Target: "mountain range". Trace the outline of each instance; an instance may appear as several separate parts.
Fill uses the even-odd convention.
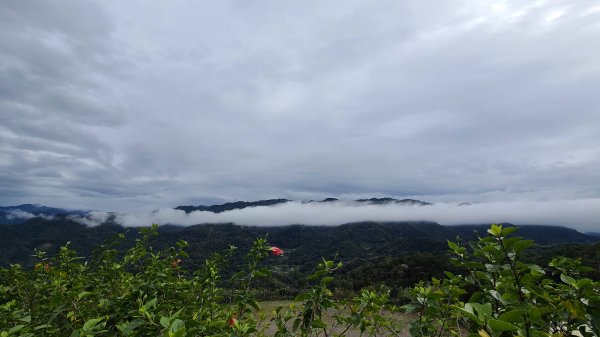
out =
[[[270,244],[276,245],[285,251],[284,259],[277,259],[279,273],[272,281],[278,284],[265,285],[264,290],[300,289],[303,285],[298,283],[323,258],[334,258],[344,263],[343,275],[339,278],[340,287],[356,289],[381,282],[398,289],[453,268],[446,257],[448,240],[466,242],[485,235],[489,225],[485,224],[472,225],[444,226],[431,221],[385,222],[364,221],[336,226],[312,226],[298,225],[265,227],[228,224],[201,224],[190,226],[165,225],[159,227],[159,235],[151,245],[158,249],[174,246],[178,240],[184,239],[189,242],[189,258],[183,262],[190,269],[197,269],[206,257],[213,253],[223,251],[232,245],[239,248],[232,258],[230,266],[235,267],[244,261],[243,252],[247,251],[256,238],[266,237]],[[138,229],[127,228],[108,220],[97,226],[86,226],[80,219],[89,215],[89,211],[75,211],[36,205],[27,204],[0,208],[0,237],[0,267],[17,263],[30,268],[35,263],[34,250],[44,251],[51,255],[57,252],[60,246],[67,244],[84,258],[90,258],[99,246],[119,233],[124,233],[126,238],[121,247],[121,252],[129,248],[139,236]],[[582,233],[566,227],[526,225],[519,228],[516,235],[533,240],[537,243],[534,258],[542,259],[554,256],[555,249],[560,249],[562,255],[571,255],[585,259],[600,271],[600,237]],[[289,202],[286,198],[249,202],[239,202],[207,206],[179,206],[175,208],[187,212],[200,210],[217,213],[249,207],[264,207]],[[381,198],[356,200],[352,202],[371,204],[399,203],[409,206],[413,205],[426,206],[430,204],[418,200]],[[332,199],[325,199],[320,201],[306,201],[324,203],[341,201]],[[26,216],[16,221],[20,211]]]
[[[178,206],[174,209],[182,210],[188,213],[195,211],[209,211],[214,213],[218,213],[238,209],[243,209],[249,207],[253,207],[270,206],[287,203],[293,201],[288,199],[266,199],[268,200],[250,201],[252,202],[240,201],[227,203],[208,206],[204,205],[192,206]],[[395,204],[411,206],[427,206],[432,204],[428,202],[412,199],[398,199],[386,197],[387,198],[379,198],[361,199],[353,200],[353,202],[358,204],[381,205]],[[341,202],[341,200],[334,198],[326,198],[319,201],[311,200],[305,202],[307,203],[324,203]]]
[[[47,218],[61,215],[75,217],[84,217],[90,214],[90,210],[69,210],[61,208],[50,207],[37,204],[23,204],[15,206],[0,206],[0,225],[24,223],[27,220],[36,217],[43,217]],[[219,213],[251,207],[267,207],[292,202],[293,200],[279,198],[281,199],[270,199],[254,201],[239,201],[220,204],[208,205],[184,205],[175,207],[175,209],[185,211],[187,214],[195,211],[205,211],[215,213]],[[432,204],[424,201],[412,199],[396,199],[387,197],[381,198],[360,199],[349,201],[361,205],[386,205],[393,204],[409,206],[427,206]],[[324,203],[345,202],[335,198],[327,198],[319,201],[311,200],[302,203]]]
[[[35,217],[47,218],[57,216],[86,216],[90,211],[76,210],[69,210],[61,208],[48,207],[43,205],[35,204],[22,204],[15,206],[0,206],[0,225],[5,224],[18,224]]]
[[[306,226],[302,225],[263,227],[228,224],[202,224],[191,226],[180,226],[168,225],[160,227],[159,246],[169,246],[181,239],[189,241],[193,251],[200,256],[206,256],[211,253],[225,249],[232,245],[247,249],[253,240],[259,237],[268,237],[270,242],[292,252],[290,259],[317,260],[321,257],[331,257],[335,255],[346,258],[368,257],[377,252],[385,252],[392,256],[401,256],[408,253],[419,252],[435,252],[446,251],[446,241],[460,238],[463,242],[476,239],[477,235],[486,235],[489,225],[475,225],[443,226],[437,223],[424,221],[400,222],[379,222],[365,221],[337,226]],[[107,222],[98,226],[89,227],[67,215],[59,215],[51,218],[35,217],[17,225],[0,226],[0,247],[4,247],[0,255],[0,262],[29,264],[32,251],[36,249],[52,252],[68,242],[85,256],[91,254],[94,247],[109,239],[116,233],[128,233],[130,239],[137,237],[137,229],[127,228],[115,223]],[[539,246],[564,244],[588,244],[600,241],[599,237],[587,235],[566,227],[529,225],[520,227],[517,232],[519,236],[534,240]]]

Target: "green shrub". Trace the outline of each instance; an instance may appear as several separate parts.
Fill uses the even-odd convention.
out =
[[[460,276],[447,272],[444,279],[434,279],[429,283],[421,282],[412,289],[414,303],[404,307],[409,311],[417,312],[417,318],[411,325],[411,335],[416,336],[457,336],[461,335],[489,337],[518,336],[598,336],[600,329],[600,283],[582,276],[588,269],[582,266],[579,260],[557,257],[550,262],[547,268],[521,262],[519,258],[522,252],[532,245],[532,241],[508,236],[517,228],[513,227],[505,228],[494,223],[488,231],[488,235],[465,247],[453,242],[447,242],[455,258],[451,261],[463,270]]]
[[[156,251],[151,247],[152,238],[157,235],[157,225],[141,230],[142,237],[123,256],[119,256],[117,246],[124,238],[123,233],[98,249],[97,254],[86,261],[65,245],[56,256],[50,257],[41,252],[36,252],[37,262],[32,270],[25,270],[18,265],[0,269],[0,336],[170,336],[264,336],[270,331],[278,336],[332,336],[333,330],[346,331],[353,326],[372,336],[384,335],[397,330],[393,322],[382,315],[387,306],[387,294],[366,291],[350,301],[335,301],[327,285],[334,279],[330,274],[342,265],[332,261],[324,261],[310,278],[314,286],[297,298],[298,303],[286,309],[278,308],[271,323],[262,315],[252,290],[253,280],[270,276],[270,272],[263,264],[270,252],[278,256],[283,252],[267,245],[265,238],[256,240],[245,258],[245,267],[228,281],[233,287],[223,289],[220,271],[230,262],[235,246],[223,254],[216,254],[205,261],[203,267],[192,273],[182,267],[188,257],[185,241],[179,241],[176,246],[162,251]],[[329,326],[321,319],[328,310],[337,310],[334,320],[336,326]]]
[[[221,271],[233,262],[235,247],[207,259],[201,268],[192,273],[184,268],[188,258],[186,241],[179,241],[176,246],[159,251],[152,248],[152,238],[157,235],[157,225],[141,230],[141,237],[122,257],[116,248],[124,238],[123,233],[98,249],[96,254],[87,260],[80,257],[66,245],[55,256],[49,257],[38,251],[34,269],[24,269],[18,265],[0,269],[0,337],[17,336],[223,336],[344,336],[352,330],[364,336],[400,336],[400,327],[394,318],[398,308],[391,304],[389,288],[364,289],[348,300],[336,298],[330,287],[335,273],[343,264],[324,259],[309,278],[310,286],[289,305],[277,307],[269,320],[261,311],[253,290],[256,280],[272,275],[265,260],[283,253],[278,248],[269,246],[264,238],[256,240],[246,255],[242,269],[226,280],[221,280]],[[521,261],[521,254],[534,242],[509,235],[516,229],[493,224],[486,235],[465,246],[448,241],[457,273],[446,272],[444,278],[422,281],[409,291],[413,303],[403,306],[403,311],[414,312],[415,318],[409,327],[412,336],[526,337],[549,336],[597,336],[600,329],[600,282],[584,277],[590,269],[582,266],[579,260],[562,257],[555,257],[546,268]]]

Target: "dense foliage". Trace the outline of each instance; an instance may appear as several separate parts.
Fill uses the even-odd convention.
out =
[[[233,246],[220,254],[213,254],[192,270],[185,268],[190,248],[187,242],[179,240],[174,247],[156,248],[157,227],[144,228],[123,254],[117,247],[126,242],[124,233],[120,233],[111,241],[102,245],[90,258],[82,258],[66,244],[53,256],[37,250],[33,267],[26,268],[16,265],[0,269],[0,336],[299,336],[345,336],[351,331],[370,336],[401,336],[395,313],[401,309],[392,304],[389,287],[375,287],[377,274],[366,288],[339,297],[334,276],[341,276],[342,263],[323,258],[291,304],[279,307],[267,316],[260,309],[256,290],[286,271],[281,264],[288,257],[279,248],[268,246],[265,237],[254,240],[242,257]],[[555,256],[546,267],[522,261],[522,255],[534,242],[509,235],[516,228],[491,225],[488,235],[466,245],[448,241],[454,266],[441,278],[433,278],[428,282],[422,281],[408,291],[411,303],[400,308],[413,313],[414,321],[409,325],[412,336],[468,336],[493,337],[516,336],[597,336],[600,329],[600,284],[591,269],[582,266],[580,260]],[[396,278],[409,277],[407,266],[395,258],[380,260]],[[426,263],[435,257],[425,255],[415,263]],[[222,273],[233,265],[237,267],[235,273]]]
[[[159,252],[151,247],[151,238],[157,235],[157,227],[141,229],[142,235],[123,257],[119,257],[115,247],[124,236],[120,235],[112,242],[101,247],[92,259],[84,261],[65,245],[56,256],[49,257],[41,251],[36,254],[38,261],[32,270],[26,270],[17,264],[0,270],[0,336],[189,336],[305,336],[328,335],[337,329],[342,334],[352,327],[374,336],[398,335],[398,328],[394,321],[383,315],[384,310],[393,311],[386,291],[363,291],[350,300],[335,300],[329,286],[333,278],[331,274],[342,266],[324,259],[309,278],[311,286],[296,298],[294,306],[277,308],[271,322],[265,320],[253,293],[253,282],[270,275],[270,270],[264,266],[265,258],[271,253],[276,256],[284,254],[279,248],[267,246],[265,239],[256,239],[244,258],[244,267],[228,280],[235,285],[227,289],[221,287],[220,269],[232,259],[235,246],[223,254],[216,254],[205,260],[203,267],[192,273],[181,267],[182,261],[188,258],[186,241],[179,241],[176,246]],[[322,318],[327,313],[332,320],[328,326]]]
[[[422,282],[413,289],[412,293],[417,303],[408,305],[408,309],[418,312],[418,317],[411,326],[412,336],[456,336],[469,332],[468,336],[494,337],[509,336],[598,336],[600,331],[600,282],[582,276],[591,269],[581,265],[580,261],[556,256],[545,269],[536,264],[521,262],[520,255],[534,242],[516,237],[507,236],[517,228],[511,227],[506,228],[494,224],[488,231],[488,235],[465,247],[450,241],[449,246],[455,257],[452,261],[463,270],[457,275],[448,272],[444,279],[434,279],[428,284]]]
[[[384,284],[391,289],[391,296],[398,298],[406,298],[403,290],[421,280],[444,276],[443,271],[456,272],[456,268],[450,262],[446,242],[459,236],[465,240],[475,239],[474,230],[484,233],[489,226],[443,226],[430,222],[363,222],[336,226],[305,226],[255,227],[226,224],[209,224],[185,227],[175,226],[160,226],[159,231],[160,235],[152,240],[154,249],[167,249],[183,238],[190,244],[186,251],[190,256],[182,261],[182,268],[193,271],[203,268],[205,260],[214,253],[224,251],[231,245],[238,247],[227,264],[221,267],[223,282],[244,266],[243,256],[257,238],[267,237],[270,242],[275,242],[287,252],[282,258],[265,260],[266,264],[273,272],[271,277],[258,280],[254,285],[257,297],[262,300],[292,299],[308,286],[306,277],[323,258],[343,262],[345,266],[337,273],[332,285],[339,295],[354,293],[367,286]],[[77,252],[79,256],[89,260],[95,248],[116,234],[122,233],[126,238],[116,248],[120,257],[140,238],[139,231],[108,223],[91,228],[67,218],[55,217],[51,219],[36,218],[18,225],[0,226],[0,267],[18,263],[27,269],[34,266],[36,259],[31,253],[35,248],[54,256],[66,242],[70,241],[69,247]],[[600,268],[600,244],[582,244],[596,239],[568,228],[547,226],[522,226],[518,235],[537,241],[536,249],[530,249],[524,259],[531,263],[546,264],[557,255],[582,257],[584,264]],[[571,243],[565,250],[558,244]]]

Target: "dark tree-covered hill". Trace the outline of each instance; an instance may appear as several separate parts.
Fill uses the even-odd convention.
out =
[[[477,238],[475,233],[486,234],[487,225],[443,226],[433,222],[360,222],[336,226],[310,226],[298,225],[274,227],[239,226],[231,224],[205,224],[186,227],[176,226],[163,226],[159,229],[161,234],[156,240],[156,246],[168,246],[181,239],[188,241],[193,255],[199,258],[234,245],[242,250],[248,247],[255,238],[267,236],[270,243],[280,246],[288,251],[290,262],[299,265],[316,262],[322,257],[330,258],[334,256],[344,260],[382,256],[401,256],[416,252],[436,253],[446,251],[446,241],[461,237],[464,242]],[[38,249],[51,252],[68,242],[84,256],[91,254],[93,249],[116,233],[127,232],[128,239],[135,239],[138,230],[134,228],[124,228],[116,224],[105,224],[94,227],[88,227],[65,216],[59,216],[52,219],[34,218],[21,224],[9,226],[0,226],[0,263],[4,264],[13,263],[30,264],[33,250]],[[600,240],[599,238],[583,234],[575,230],[563,227],[547,226],[522,226],[517,232],[519,236],[534,240],[540,245],[593,243]]]
[[[384,283],[396,291],[419,280],[439,276],[443,270],[452,270],[447,258],[447,240],[456,240],[459,236],[463,242],[476,239],[476,231],[485,236],[488,225],[443,226],[433,222],[360,222],[336,226],[311,226],[299,225],[271,227],[240,226],[232,224],[205,224],[186,227],[176,226],[163,226],[159,228],[159,236],[151,243],[154,248],[166,248],[181,240],[189,242],[188,252],[190,257],[181,263],[187,268],[195,269],[212,253],[225,251],[231,244],[239,248],[231,259],[230,265],[233,270],[244,262],[242,256],[257,237],[267,237],[268,242],[285,250],[284,258],[277,259],[279,273],[263,289],[277,289],[278,293],[267,296],[292,296],[302,287],[304,278],[322,258],[333,258],[343,262],[345,266],[336,282],[338,286],[347,289],[359,289],[367,285]],[[73,220],[67,216],[58,216],[52,219],[34,218],[18,225],[0,226],[0,264],[4,266],[17,263],[30,268],[34,262],[33,253],[36,249],[53,254],[60,246],[70,242],[70,247],[76,250],[81,257],[90,258],[99,246],[118,233],[125,233],[126,238],[121,247],[122,252],[128,248],[139,235],[137,228],[125,228],[112,222],[94,227],[88,227]],[[522,226],[515,234],[541,243],[536,258],[549,259],[557,249],[567,250],[573,256],[582,251],[591,264],[597,263],[600,252],[600,244],[589,245],[600,240],[565,227],[542,226]]]

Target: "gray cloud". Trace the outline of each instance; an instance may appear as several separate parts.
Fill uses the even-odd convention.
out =
[[[600,198],[600,99],[596,92],[600,84],[600,9],[594,1],[486,1],[460,1],[402,2],[242,1],[149,3],[134,1],[81,2],[77,1],[4,1],[0,6],[0,178],[0,205],[33,202],[62,207],[129,211],[212,201],[280,197],[294,198],[397,196],[451,202],[470,200],[493,202],[591,199]]]
[[[8,212],[5,216],[7,220],[22,219],[29,219],[35,217],[35,215],[18,209],[14,210],[12,210]]]
[[[444,225],[471,224],[482,224],[494,222],[508,222],[520,225],[561,225],[583,230],[598,230],[600,222],[600,199],[578,199],[580,200],[546,201],[536,201],[522,200],[506,202],[494,202],[474,204],[463,206],[447,203],[440,203],[429,206],[381,205],[359,205],[353,202],[310,203],[290,202],[273,206],[253,207],[217,213],[198,211],[187,213],[179,210],[166,208],[148,212],[126,213],[116,214],[115,221],[126,226],[148,226],[153,223],[159,224],[192,225],[208,223],[233,223],[243,225],[274,226],[298,224],[311,225],[335,225],[363,221],[417,221],[421,220],[434,221]],[[107,220],[109,213],[95,212],[90,217],[80,220],[87,225],[97,225]]]

